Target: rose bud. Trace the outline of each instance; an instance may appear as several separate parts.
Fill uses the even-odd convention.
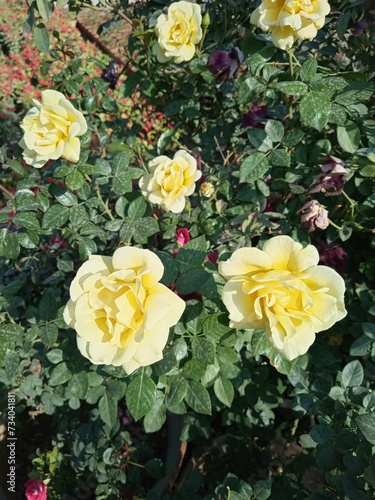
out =
[[[252,106],[248,112],[243,115],[241,126],[242,128],[246,128],[250,127],[255,128],[259,128],[264,125],[260,121],[268,116],[268,106]]]
[[[309,194],[318,192],[322,192],[328,196],[335,196],[341,193],[348,176],[348,172],[344,167],[344,163],[339,159],[332,156],[327,156],[324,163],[321,167],[322,173],[314,177],[315,182],[308,190]]]
[[[118,81],[119,75],[119,66],[116,62],[112,61],[108,66],[108,67],[103,70],[101,75],[102,79],[110,84],[110,89],[115,89],[116,86]]]
[[[190,234],[188,229],[186,228],[180,228],[176,230],[176,235],[175,235],[178,247],[182,247],[183,246],[190,241]]]
[[[202,196],[209,198],[210,197],[214,194],[215,190],[213,184],[209,182],[203,182],[200,187],[199,190]]]
[[[240,66],[244,60],[244,56],[238,47],[234,47],[230,52],[221,50],[215,51],[211,53],[208,59],[207,66],[208,70],[212,73],[215,78],[217,83],[220,83],[224,81],[227,81],[231,78],[235,77],[237,73]]]
[[[311,200],[301,207],[297,212],[300,217],[301,225],[309,232],[313,232],[316,228],[325,229],[328,227],[329,223],[328,216],[328,212],[319,202],[315,200]]]
[[[38,479],[29,479],[25,484],[25,495],[27,499],[28,500],[47,500],[47,487],[45,483]]]

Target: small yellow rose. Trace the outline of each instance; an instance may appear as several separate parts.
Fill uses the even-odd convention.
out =
[[[212,183],[208,182],[203,182],[200,187],[199,190],[202,196],[209,198],[210,197],[214,194],[215,190],[215,189]]]
[[[287,236],[276,236],[266,242],[262,250],[255,248],[243,248],[236,250],[228,261],[219,263],[219,273],[228,280],[223,289],[222,299],[229,312],[230,326],[234,328],[265,328],[266,335],[275,348],[287,359],[291,360],[305,353],[314,341],[316,333],[327,329],[346,316],[344,301],[345,284],[340,275],[330,267],[318,265],[319,255],[317,249],[311,245],[304,247]]]
[[[170,328],[178,322],[185,308],[185,302],[159,281],[165,269],[159,258],[149,250],[132,247],[123,247],[116,250],[111,258],[92,254],[80,268],[70,287],[70,299],[64,311],[64,319],[68,325],[76,330],[79,351],[94,364],[121,366],[129,374],[141,366],[147,366],[161,360],[163,356],[162,352],[167,342]]]
[[[186,197],[191,195],[195,189],[195,182],[201,177],[202,173],[197,168],[197,163],[194,157],[185,151],[181,150],[175,154],[173,160],[165,156],[158,156],[148,164],[150,173],[145,175],[140,179],[139,184],[143,195],[152,203],[157,204],[166,210],[175,213],[181,213],[185,207]]]
[[[153,52],[157,57],[158,61],[163,63],[172,60],[176,63],[180,63],[184,61],[188,61],[192,59],[195,53],[195,45],[201,41],[202,35],[201,22],[202,24],[201,6],[185,1],[173,3],[169,6],[167,14],[162,14],[158,17],[155,29],[157,41],[153,46]]]
[[[19,144],[24,150],[23,155],[25,162],[36,168],[42,168],[50,159],[54,160],[61,157],[72,162],[78,162],[80,154],[80,140],[76,137],[83,135],[87,130],[87,123],[82,113],[74,108],[72,104],[66,99],[62,93],[54,90],[46,90],[42,92],[42,102],[34,100],[35,106],[26,115],[21,123],[21,127],[24,131],[24,135]]]
[[[316,37],[318,29],[322,28],[325,22],[325,16],[329,14],[330,10],[330,6],[327,0],[262,0],[261,5],[252,13],[250,22],[256,25],[264,31],[271,31],[274,45],[284,50],[291,48],[295,41],[301,39],[306,39],[311,40]]]

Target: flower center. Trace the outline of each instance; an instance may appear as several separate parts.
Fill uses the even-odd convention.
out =
[[[305,12],[309,13],[313,11],[313,5],[311,0],[294,0],[293,2],[293,6],[296,13],[297,13],[301,10]]]

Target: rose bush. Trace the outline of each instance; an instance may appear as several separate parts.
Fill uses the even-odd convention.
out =
[[[160,63],[154,55],[156,21],[177,6],[169,0],[95,2],[93,18],[106,11],[100,39],[107,43],[107,29],[131,32],[127,41],[117,33],[116,62],[76,52],[49,29],[48,17],[59,4],[73,16],[86,1],[30,1],[24,26],[45,51],[49,33],[57,42],[45,58],[64,64],[60,74],[49,72],[54,85],[87,119],[88,131],[80,137],[80,160],[74,164],[62,156],[37,169],[23,161],[21,148],[0,148],[2,169],[0,225],[0,407],[14,406],[18,447],[16,455],[16,498],[23,498],[25,477],[44,479],[50,500],[72,497],[111,500],[122,498],[232,498],[309,500],[348,498],[363,500],[375,497],[373,364],[375,360],[374,297],[375,258],[374,43],[371,2],[330,0],[331,13],[314,40],[299,40],[288,54],[273,45],[248,19],[262,1],[201,2],[202,36],[190,61]],[[294,9],[294,24],[319,2],[263,2],[271,8]],[[180,44],[191,27],[180,8],[175,27],[166,33]],[[86,64],[98,66],[97,77],[87,78]],[[365,18],[368,26],[361,34],[354,30]],[[167,120],[148,122],[149,113]],[[0,441],[0,457],[6,450],[6,439]],[[139,138],[147,132],[147,149]],[[12,48],[3,37],[2,50]]]
[[[290,49],[296,40],[311,40],[315,38],[317,34],[317,30],[323,27],[325,22],[325,17],[330,13],[330,6],[327,0],[262,0],[261,5],[251,14],[251,23],[255,24],[264,31],[271,31],[272,36],[272,40],[275,46],[285,50]]]
[[[181,213],[184,209],[187,197],[193,194],[195,187],[195,182],[201,178],[202,172],[197,169],[197,163],[194,157],[185,151],[181,150],[175,153],[173,160],[165,156],[160,156],[149,162],[148,166],[150,173],[143,176],[139,181],[139,185],[143,195],[151,202],[160,206],[167,211],[175,213]]]
[[[87,123],[82,113],[74,108],[72,104],[66,99],[62,93],[54,90],[43,90],[41,103],[34,99],[35,106],[26,115],[21,123],[21,127],[24,131],[24,136],[19,145],[24,149],[23,155],[25,162],[36,168],[41,168],[50,160],[55,160],[61,157],[73,162],[78,162],[80,155],[80,141],[78,137],[84,134],[87,130]]]
[[[264,328],[266,334],[276,349],[289,360],[305,353],[314,341],[316,333],[328,329],[347,315],[344,303],[345,284],[341,276],[329,267],[318,266],[319,256],[317,249],[311,245],[305,248],[287,236],[276,236],[264,244],[263,250],[252,248],[244,248],[236,250],[228,261],[219,264],[219,273],[228,280],[223,289],[222,297],[230,315],[230,325],[235,328]]]
[[[64,311],[64,318],[68,325],[76,330],[78,347],[81,353],[93,363],[117,366],[122,366],[128,375],[141,366],[147,366],[160,360],[168,338],[169,328],[177,323],[185,309],[185,303],[165,286],[159,283],[164,271],[163,265],[158,257],[148,250],[129,247],[124,247],[116,250],[112,257],[106,257],[91,255],[88,261],[82,265],[70,287],[70,299]]]
[[[177,64],[185,61],[189,61],[194,57],[196,45],[202,40],[202,31],[201,27],[202,19],[200,5],[191,3],[186,1],[174,2],[169,6],[167,14],[162,14],[158,17],[155,29],[155,33],[157,37],[157,41],[153,46],[153,51],[159,62],[165,63],[171,60]]]

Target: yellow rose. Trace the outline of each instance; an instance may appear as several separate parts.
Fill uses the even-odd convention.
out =
[[[212,183],[208,182],[203,182],[205,183],[202,183],[199,190],[202,195],[203,196],[208,198],[210,197],[214,194],[215,190],[215,189]]]
[[[185,151],[181,150],[175,154],[173,160],[165,156],[160,156],[148,163],[150,174],[146,174],[140,179],[139,184],[143,195],[152,203],[158,204],[167,211],[175,213],[181,213],[185,206],[186,200],[185,198],[193,193],[195,189],[195,182],[201,177],[202,173],[197,168],[197,163],[194,157]]]
[[[178,322],[185,308],[185,302],[164,285],[159,282],[165,269],[159,258],[149,250],[132,247],[123,247],[116,250],[111,258],[92,254],[80,268],[70,287],[70,300],[64,310],[64,319],[68,325],[76,330],[78,347],[81,353],[94,364],[121,366],[129,374],[141,366],[147,366],[160,360],[163,356],[162,352],[167,342],[170,328]]]
[[[76,110],[70,102],[66,99],[62,93],[54,90],[46,90],[42,92],[42,102],[34,100],[35,106],[26,115],[21,123],[21,127],[24,131],[24,135],[19,144],[24,149],[23,156],[26,162],[36,168],[40,168],[44,166],[47,161],[57,159],[61,157],[72,162],[78,162],[80,154],[80,140],[76,137],[83,135],[87,130],[87,123],[82,113]]]
[[[172,60],[176,63],[180,63],[184,61],[188,61],[192,59],[195,53],[195,45],[201,41],[202,35],[201,23],[202,23],[201,9],[199,5],[184,1],[173,3],[169,6],[167,14],[161,14],[158,18],[155,28],[155,32],[158,39],[153,46],[153,52],[157,57],[158,61],[163,63]]]
[[[327,0],[262,0],[261,5],[252,13],[250,22],[256,25],[264,31],[272,31],[272,40],[275,46],[285,50],[291,48],[294,42],[299,39],[306,39],[311,40],[316,37],[317,31],[325,24],[325,16],[329,14],[330,10],[330,6]]]
[[[276,236],[266,242],[262,250],[255,248],[243,248],[236,250],[228,261],[219,264],[219,273],[228,280],[223,289],[222,299],[229,312],[230,326],[234,328],[265,328],[266,335],[275,348],[286,358],[291,360],[306,352],[314,341],[316,333],[327,329],[346,316],[344,301],[345,283],[338,273],[329,267],[318,265],[319,257],[317,249],[311,245],[304,247],[287,236]]]

